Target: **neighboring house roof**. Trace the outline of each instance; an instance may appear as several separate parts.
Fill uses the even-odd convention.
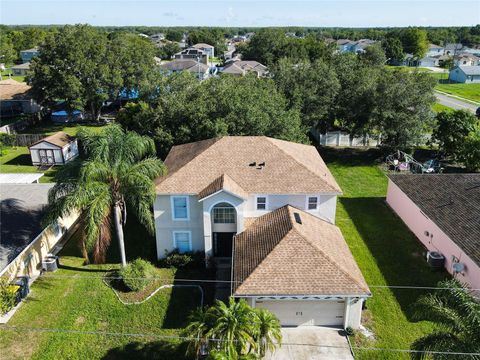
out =
[[[47,142],[54,145],[58,146],[62,148],[66,145],[72,142],[75,138],[62,131],[61,131],[54,134],[44,138],[36,142],[29,147],[32,147],[42,142]]]
[[[389,175],[390,180],[401,189],[403,193],[455,243],[475,262],[480,266],[480,223],[479,219],[480,213],[480,174],[430,174],[426,175]]]
[[[25,83],[10,79],[0,81],[0,100],[23,99],[27,98],[29,99],[30,97],[28,93],[31,87]]]
[[[38,47],[34,47],[35,48],[25,49],[27,50],[22,50],[19,52],[38,52],[39,50],[39,48]]]
[[[176,57],[179,57],[185,55],[205,56],[207,56],[207,55],[203,50],[191,47],[188,48],[181,51],[173,55]]]
[[[443,49],[443,47],[435,44],[430,44],[429,47],[429,49]]]
[[[340,39],[336,40],[337,45],[340,45],[353,44],[353,41],[352,41],[348,39]]]
[[[28,184],[36,182],[45,174],[41,173],[3,173],[1,174],[0,175],[0,184]]]
[[[184,70],[192,72],[200,72],[204,73],[208,70],[208,66],[195,60],[191,59],[180,59],[176,60],[173,60],[160,65],[161,68],[170,71],[184,71]]]
[[[233,74],[244,75],[248,72],[256,72],[260,76],[266,75],[268,71],[266,66],[256,61],[243,61],[235,61],[230,63],[223,68],[222,73],[228,73]]]
[[[3,184],[0,187],[0,209],[1,213],[0,224],[1,231],[0,254],[0,271],[4,269],[22,250],[42,232],[44,228],[41,221],[46,209],[48,202],[48,192],[55,184]]]
[[[235,296],[269,295],[370,295],[370,291],[338,227],[294,207],[288,205],[257,218],[246,230],[234,237],[233,254],[233,276],[234,292]]]
[[[341,193],[341,189],[318,153],[315,147],[261,136],[226,136],[172,147],[165,161],[168,171],[167,175],[156,180],[156,187],[157,193],[173,193],[198,194],[219,177],[226,174],[247,193],[262,193],[281,194],[300,193],[304,194],[325,192],[330,193]],[[265,166],[259,167],[262,162]]]
[[[204,43],[198,43],[192,46],[192,47],[197,49],[208,48],[214,48],[214,46]]]
[[[21,64],[13,66],[12,67],[12,71],[13,69],[18,70],[29,70],[30,68],[30,62],[26,62],[26,63]]]
[[[480,75],[480,66],[458,66],[451,70],[452,71],[456,69],[459,69],[465,73],[467,75]]]

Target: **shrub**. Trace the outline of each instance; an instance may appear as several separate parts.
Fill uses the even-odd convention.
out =
[[[155,276],[155,267],[149,262],[145,260],[141,259],[136,259],[120,270],[120,275],[126,287],[132,291],[139,291],[143,290],[146,286],[150,284]]]
[[[18,286],[9,284],[8,280],[5,278],[0,278],[0,314],[3,314],[7,312],[15,306],[16,302]]]
[[[199,251],[197,252],[193,252],[181,253],[177,250],[173,250],[171,253],[166,252],[165,258],[161,262],[162,266],[166,267],[177,268],[196,268],[204,266],[205,262],[204,253]]]
[[[12,134],[2,133],[0,133],[0,146],[14,146],[16,141],[16,136]]]

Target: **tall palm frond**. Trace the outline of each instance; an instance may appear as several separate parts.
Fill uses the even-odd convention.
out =
[[[155,147],[152,140],[132,132],[125,132],[119,125],[110,125],[101,132],[96,132],[89,129],[81,128],[78,134],[86,159],[82,162],[77,164],[74,171],[67,166],[61,171],[56,184],[49,193],[49,200],[50,210],[46,219],[49,223],[78,209],[84,213],[85,241],[85,247],[87,251],[93,253],[93,262],[104,262],[107,250],[110,244],[112,235],[112,227],[114,227],[120,244],[123,266],[125,262],[123,238],[123,226],[126,220],[127,209],[135,214],[151,234],[154,230],[153,215],[151,209],[156,196],[153,179],[164,174],[166,170],[162,162],[155,157]],[[116,214],[122,214],[119,218]]]
[[[441,288],[434,293],[423,296],[417,301],[414,316],[418,320],[426,320],[434,322],[437,328],[434,332],[416,340],[411,346],[413,350],[423,351],[426,353],[412,353],[411,358],[416,359],[430,358],[437,359],[447,359],[449,355],[440,353],[444,352],[480,353],[480,303],[478,299],[473,296],[466,286],[454,279],[438,282],[437,287]],[[472,359],[480,359],[480,356],[465,356],[465,358]]]

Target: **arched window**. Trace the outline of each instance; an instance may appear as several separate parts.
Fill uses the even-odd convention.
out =
[[[227,203],[223,202],[214,206],[213,210],[213,222],[217,224],[229,224],[236,223],[236,211],[234,207]]]

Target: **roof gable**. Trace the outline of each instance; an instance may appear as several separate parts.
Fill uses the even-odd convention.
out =
[[[76,139],[75,138],[62,131],[61,131],[54,134],[44,138],[36,142],[29,147],[32,148],[39,144],[43,142],[46,142],[55,146],[62,148],[66,145],[74,141]]]
[[[290,206],[285,206],[259,218],[245,231],[235,236],[234,245],[234,261],[233,265],[234,291],[236,295],[363,295],[369,294],[369,289],[344,240],[338,228],[312,215]],[[300,218],[301,224],[297,223],[295,216]]]

